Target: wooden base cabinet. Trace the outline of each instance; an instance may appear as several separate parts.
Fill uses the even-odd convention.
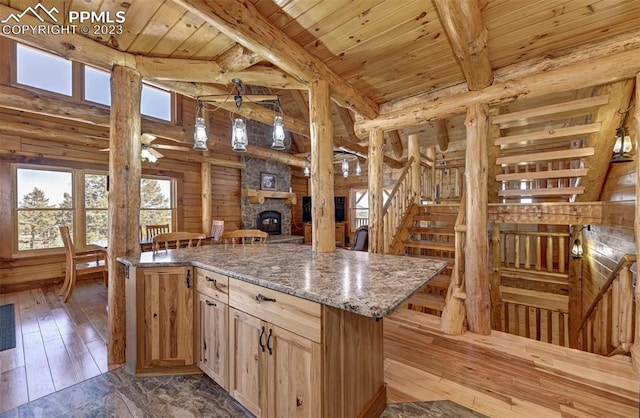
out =
[[[193,269],[189,267],[154,267],[152,268],[129,268],[126,287],[127,309],[127,368],[136,375],[178,373],[194,373],[198,371],[194,361],[194,290]]]

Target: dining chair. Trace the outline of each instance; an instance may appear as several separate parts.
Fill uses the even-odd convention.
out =
[[[77,276],[102,272],[105,287],[108,283],[108,273],[106,252],[102,249],[82,251],[76,251],[71,238],[68,226],[60,226],[59,229],[65,249],[66,262],[65,269],[65,280],[59,292],[60,297],[64,295],[64,303],[69,300],[73,292],[75,285]]]
[[[211,241],[212,243],[216,243],[220,242],[224,231],[224,220],[213,220],[212,222],[211,235]]]
[[[187,232],[174,232],[170,233],[165,233],[154,236],[152,240],[152,247],[153,251],[173,249],[184,247],[199,247],[206,238],[206,234]]]
[[[159,224],[155,225],[146,225],[146,240],[150,240],[155,236],[159,234],[168,233],[170,232],[170,225],[168,224]]]
[[[235,243],[245,244],[249,243],[252,244],[256,243],[265,244],[269,233],[256,229],[240,229],[242,230],[237,230],[223,234],[222,239],[223,243],[228,243],[237,244]]]

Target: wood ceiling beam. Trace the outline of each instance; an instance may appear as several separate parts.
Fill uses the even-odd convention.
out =
[[[455,55],[467,82],[470,91],[479,90],[490,85],[493,80],[493,74],[489,59],[487,44],[488,32],[483,22],[478,0],[462,0],[458,1],[442,0],[433,0]]]
[[[138,70],[144,78],[159,81],[164,80],[203,83],[232,84],[234,78],[240,78],[247,85],[257,85],[282,89],[307,89],[306,84],[299,82],[289,75],[273,67],[261,66],[254,66],[249,69],[237,71],[226,71],[217,63],[213,61],[204,61],[185,59],[148,57],[137,55],[135,59]]]
[[[354,122],[350,110],[341,106],[333,105],[333,106],[337,113],[345,129],[350,140],[354,142],[358,142],[361,140],[354,134]]]
[[[339,137],[334,137],[334,144],[338,147],[342,146],[343,147],[361,154],[364,156],[368,155],[369,150],[367,146],[363,146],[348,139]],[[383,155],[383,162],[393,168],[399,169],[404,167],[406,165],[401,161],[397,160],[387,155]]]
[[[126,66],[132,68],[137,68],[135,55],[113,49],[100,43],[76,34],[62,34],[54,36],[40,35],[26,32],[19,35],[3,35],[18,42],[55,53],[65,58],[87,64],[104,69],[110,69],[115,65]],[[214,94],[227,94],[227,91],[199,83],[193,83],[169,81],[158,81],[156,84],[190,97],[194,98],[201,95]],[[273,123],[273,111],[258,105],[247,103],[237,110],[234,103],[224,103],[221,107],[242,115],[247,118],[269,124]],[[287,130],[309,136],[309,127],[308,123],[289,118],[285,116],[284,122]],[[31,15],[24,15],[21,20],[22,24],[49,25],[41,22]],[[0,15],[8,15],[20,11],[0,4]],[[162,136],[162,131],[153,131],[157,136]],[[30,109],[27,105],[24,110]]]
[[[601,193],[609,167],[615,140],[616,129],[624,122],[624,112],[628,107],[634,91],[634,79],[627,80],[600,87],[600,94],[609,96],[609,103],[597,109],[594,115],[594,120],[601,123],[601,129],[587,138],[588,146],[595,148],[595,155],[585,158],[584,162],[589,171],[587,175],[581,179],[579,184],[585,187],[585,193],[575,199],[579,202],[598,201]]]
[[[225,71],[241,71],[250,67],[262,61],[262,58],[254,52],[247,49],[240,45],[236,44],[220,55],[216,61]]]
[[[517,99],[536,97],[560,91],[574,90],[594,85],[601,84],[617,80],[631,78],[636,72],[640,71],[640,48],[609,56],[592,59],[544,73],[532,75],[505,83],[498,83],[478,91],[472,91],[452,97],[444,97],[435,102],[426,102],[386,114],[381,114],[378,118],[370,120],[363,120],[356,122],[356,135],[363,135],[373,129],[393,130],[423,124],[435,119],[446,118],[462,113],[469,105],[480,103],[495,105],[511,102]]]
[[[436,138],[439,151],[442,152],[447,151],[449,143],[449,137],[447,128],[446,123],[444,119],[440,119],[437,123],[436,128],[437,126],[437,138]]]
[[[403,154],[403,146],[402,142],[401,137],[398,130],[388,131],[388,139],[391,146],[397,158],[401,158]],[[354,136],[357,137],[354,132]]]
[[[247,48],[255,52],[286,72],[295,76],[307,84],[319,79],[328,81],[331,88],[332,97],[342,106],[350,108],[367,118],[374,118],[378,115],[379,107],[375,102],[358,91],[350,84],[330,69],[325,63],[308,53],[303,47],[292,40],[279,29],[275,27],[262,16],[248,0],[218,0],[209,2],[202,0],[172,0],[202,19],[230,38]]]

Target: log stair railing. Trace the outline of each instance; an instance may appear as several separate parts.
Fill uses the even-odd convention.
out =
[[[461,198],[464,181],[464,163],[465,155],[464,150],[460,151],[453,151],[436,153],[435,149],[431,149],[429,153],[435,155],[434,160],[428,165],[421,165],[421,176],[420,195],[422,201],[434,203],[458,203]]]
[[[631,347],[634,343],[634,319],[638,301],[634,302],[633,275],[630,268],[636,261],[636,254],[627,254],[622,257],[587,310],[578,328],[578,339],[581,350],[608,356],[620,354],[629,355]],[[640,324],[635,324],[637,328]]]
[[[501,230],[501,224],[494,224],[491,245],[493,272],[492,289],[492,313],[493,329],[562,346],[569,346],[569,277],[567,268],[569,232],[552,232]]]
[[[383,215],[382,219],[383,249],[384,253],[389,253],[396,237],[399,233],[410,212],[411,209],[417,198],[414,190],[418,189],[412,185],[412,176],[408,175],[411,171],[412,164],[420,164],[420,161],[414,161],[413,157],[410,157],[400,176],[390,194],[383,208]]]

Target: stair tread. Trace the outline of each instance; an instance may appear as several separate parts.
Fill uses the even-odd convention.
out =
[[[505,286],[501,286],[500,289],[502,301],[505,302],[537,307],[550,310],[559,311],[567,313],[568,309],[569,297],[565,295],[561,295],[536,291]]]
[[[436,242],[424,240],[405,240],[402,244],[406,247],[420,248],[429,249],[451,251],[455,251],[455,243],[451,242],[452,243],[440,242]]]
[[[439,274],[427,282],[427,286],[429,286],[444,289],[448,289],[448,288],[450,284],[451,278],[449,275],[443,274]]]
[[[445,227],[426,227],[415,226],[407,228],[410,233],[422,234],[445,235],[452,236],[456,234],[453,228]]]
[[[418,292],[411,297],[408,301],[410,304],[428,308],[438,310],[443,310],[445,305],[445,297],[443,296],[432,294],[433,293]]]
[[[501,276],[506,277],[534,281],[556,284],[565,285],[569,283],[569,279],[568,274],[533,270],[527,269],[521,269],[510,267],[501,267]]]

